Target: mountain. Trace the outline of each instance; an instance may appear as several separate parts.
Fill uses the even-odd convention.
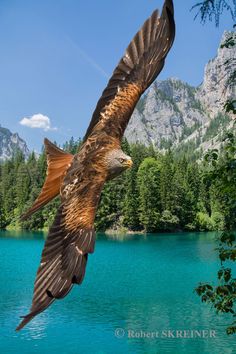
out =
[[[129,142],[140,142],[146,145],[152,144],[161,149],[165,149],[171,146],[179,148],[185,146],[192,145],[195,150],[204,150],[209,148],[218,146],[222,138],[222,132],[229,129],[232,125],[232,119],[223,112],[223,105],[226,100],[235,96],[235,89],[226,83],[229,77],[234,71],[233,60],[236,55],[236,51],[235,47],[221,48],[221,44],[231,35],[235,36],[235,32],[225,31],[222,37],[216,57],[208,62],[205,68],[203,81],[201,85],[197,87],[193,87],[186,83],[176,78],[172,78],[162,81],[158,81],[154,82],[148,91],[140,100],[132,116],[126,131],[125,135]]]
[[[22,151],[23,155],[27,158],[29,154],[30,153],[25,141],[21,138],[19,136],[17,133],[13,133],[8,129],[0,126],[0,162],[8,159],[12,157],[14,153],[18,150]]]
[[[232,126],[232,116],[224,114],[223,107],[224,102],[228,99],[236,96],[235,88],[227,84],[227,80],[235,70],[236,47],[220,48],[226,39],[232,36],[236,39],[236,32],[225,31],[222,37],[216,57],[208,62],[205,67],[204,75],[202,84],[197,87],[194,87],[176,78],[172,78],[162,81],[155,81],[143,97],[139,101],[133,113],[125,133],[127,140],[131,143],[139,142],[148,145],[152,144],[159,149],[162,150],[172,146],[178,151],[194,151],[199,155],[208,148],[219,147],[221,143],[224,131],[229,130]],[[5,160],[11,157],[17,149],[20,149],[27,158],[29,155],[29,150],[24,140],[20,138],[17,133],[13,134],[7,129],[0,126],[0,162]]]

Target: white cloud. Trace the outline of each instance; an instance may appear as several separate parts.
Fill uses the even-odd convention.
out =
[[[25,117],[19,122],[21,125],[26,126],[32,128],[37,128],[42,129],[45,131],[53,130],[57,130],[57,128],[51,126],[50,118],[40,113],[36,114],[35,114],[29,118]]]

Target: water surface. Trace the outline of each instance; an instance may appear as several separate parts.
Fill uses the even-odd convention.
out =
[[[231,321],[231,317],[215,315],[208,305],[202,304],[199,298],[193,291],[199,282],[214,280],[219,264],[215,250],[216,244],[214,233],[192,233],[141,235],[128,236],[121,239],[109,238],[102,235],[98,235],[95,252],[89,259],[85,280],[81,286],[75,286],[71,293],[64,299],[55,303],[20,332],[13,331],[19,322],[19,316],[27,313],[31,304],[33,284],[44,241],[42,233],[0,232],[0,282],[1,286],[0,307],[0,353],[67,353],[162,353],[236,353],[235,337],[225,335],[225,325]],[[176,338],[176,330],[195,331],[195,338]],[[210,334],[210,330],[216,335],[209,338],[203,338],[203,330]],[[196,338],[196,332],[202,336]]]

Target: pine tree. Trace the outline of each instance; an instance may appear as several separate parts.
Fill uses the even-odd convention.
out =
[[[5,212],[6,220],[6,224],[9,225],[12,219],[13,221],[14,217],[14,210],[16,206],[15,189],[15,168],[13,159],[10,160],[5,162],[2,168],[2,181],[1,185],[2,191],[1,191],[3,202],[3,208]]]
[[[173,213],[174,207],[173,196],[172,192],[173,184],[173,177],[174,173],[173,166],[173,157],[172,153],[169,151],[163,156],[162,160],[162,164],[160,178],[160,192],[161,196],[162,210],[168,210]]]
[[[137,173],[139,166],[144,158],[148,156],[146,147],[140,144],[130,145],[130,154],[132,158],[133,162],[133,168],[126,172],[125,185],[125,196],[124,203],[123,207],[124,225],[125,226],[132,230],[140,230],[141,228],[139,217],[139,193],[137,183]]]
[[[137,175],[137,180],[139,191],[139,216],[141,224],[147,232],[152,232],[158,230],[160,222],[159,222],[161,210],[160,191],[160,168],[161,170],[160,162],[156,160],[152,157],[146,157],[140,165]]]
[[[3,204],[4,204],[3,201],[3,196],[2,198],[1,189],[0,192],[0,229],[6,229],[4,228],[8,225],[7,224],[6,216]]]

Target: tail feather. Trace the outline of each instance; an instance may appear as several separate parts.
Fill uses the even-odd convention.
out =
[[[65,152],[52,143],[47,139],[44,140],[46,155],[47,153],[47,176],[41,191],[38,197],[31,208],[27,212],[21,216],[21,220],[24,221],[30,216],[45,205],[55,197],[59,194],[60,190],[61,183],[65,174],[73,159],[73,155]]]

